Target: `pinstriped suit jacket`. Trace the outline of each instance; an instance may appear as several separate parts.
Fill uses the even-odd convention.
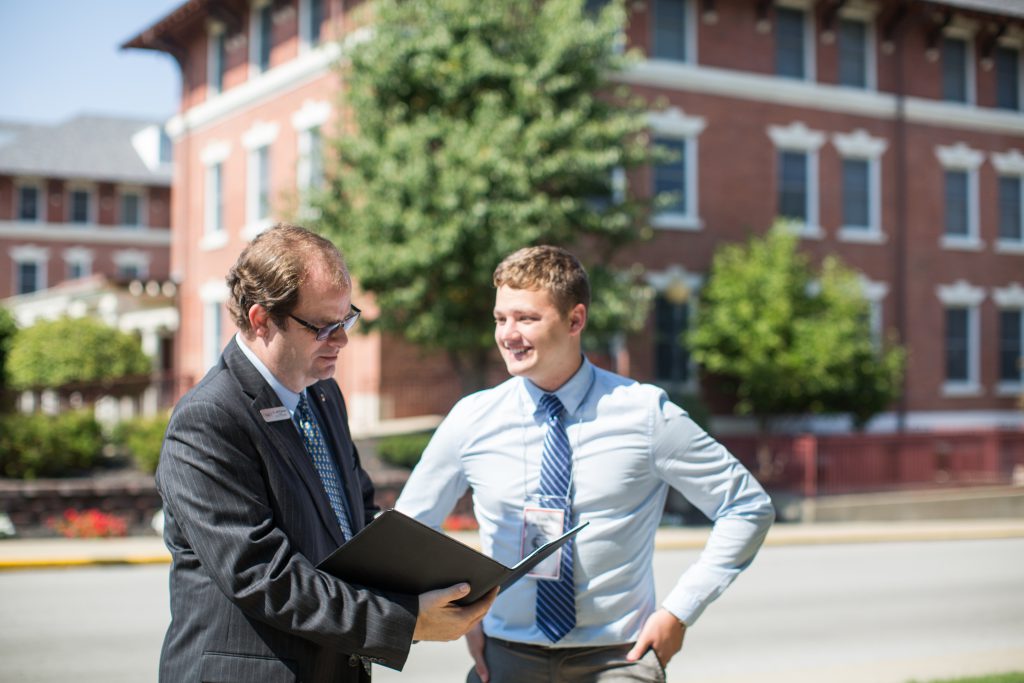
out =
[[[316,471],[292,420],[265,422],[259,410],[281,405],[276,395],[232,339],[218,364],[179,403],[168,426],[157,474],[157,484],[165,506],[165,541],[172,555],[170,586],[172,620],[161,653],[160,678],[164,683],[352,682],[369,680],[359,658],[401,669],[408,655],[418,610],[417,596],[389,594],[355,587],[316,570],[315,565],[344,541]],[[333,379],[310,386],[310,397],[343,476],[355,530],[364,527],[375,511],[372,487],[351,441],[342,394]]]

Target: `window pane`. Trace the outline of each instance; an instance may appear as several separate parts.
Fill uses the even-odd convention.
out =
[[[803,221],[807,220],[807,154],[800,152],[780,152],[779,181],[779,215],[783,217]]]
[[[945,171],[945,202],[946,210],[945,235],[964,237],[969,236],[968,212],[968,175],[966,171]]]
[[[862,22],[847,20],[840,20],[838,28],[839,74],[839,83],[843,85],[861,88],[867,87],[867,26]]]
[[[656,0],[654,10],[653,53],[654,57],[679,61],[686,61],[685,26],[686,5],[685,0]]]
[[[257,218],[262,219],[268,217],[270,213],[270,171],[269,146],[264,146],[259,149],[257,154],[258,172],[258,195]]]
[[[686,144],[684,140],[676,139],[656,139],[655,144],[664,147],[674,156],[675,160],[668,163],[656,165],[654,169],[654,189],[655,195],[663,193],[673,193],[674,201],[663,209],[667,212],[685,214],[687,210],[686,183]]]
[[[962,102],[967,102],[967,92],[966,43],[961,40],[950,38],[944,38],[942,46],[943,99],[947,101]]]
[[[999,314],[999,380],[1004,381],[1018,382],[1024,377],[1024,369],[1022,369],[1022,310],[1002,310]]]
[[[951,308],[946,310],[946,327],[945,331],[946,349],[946,380],[964,382],[969,380],[968,363],[969,352],[968,323],[969,316],[967,308]]]
[[[132,193],[122,195],[121,200],[121,225],[136,226],[140,225],[140,199],[137,194]]]
[[[323,19],[323,4],[322,0],[310,0],[309,29],[309,39],[311,44],[315,45],[320,42]]]
[[[779,7],[776,11],[776,74],[783,76],[803,79],[805,75],[804,32],[804,12],[797,10]]]
[[[842,163],[843,181],[843,225],[868,228],[870,224],[869,212],[870,198],[869,175],[869,161],[862,159],[844,159]]]
[[[258,23],[260,36],[259,51],[259,65],[260,71],[266,71],[270,65],[270,57],[272,42],[272,5],[268,4],[258,10],[259,14],[259,18]]]
[[[315,127],[308,130],[309,138],[309,154],[310,186],[314,188],[321,188],[324,182],[323,165],[323,142],[321,132],[319,127]]]
[[[997,47],[994,53],[997,93],[996,107],[1015,110],[1020,107],[1019,96],[1019,54],[1017,50],[1003,47]]]
[[[71,192],[71,212],[70,221],[76,223],[88,223],[90,209],[89,205],[90,195],[88,191],[76,190]]]
[[[23,294],[32,293],[38,289],[39,264],[33,261],[22,261],[18,263],[18,271],[17,294]]]
[[[83,277],[87,274],[86,271],[84,261],[69,261],[67,264],[67,279],[72,280]]]
[[[211,72],[212,78],[211,89],[217,93],[221,92],[223,88],[223,80],[226,56],[225,51],[225,35],[222,33],[213,37],[213,45],[211,57],[213,61]]]
[[[1021,208],[1021,178],[1004,176],[999,178],[999,236],[1000,240],[1017,241],[1022,241]]]
[[[31,186],[23,186],[19,188],[19,203],[18,216],[20,220],[29,221],[35,221],[40,219],[38,207],[39,193],[38,188]]]
[[[654,303],[655,336],[655,377],[662,382],[682,383],[689,380],[690,363],[689,352],[682,344],[682,335],[688,330],[689,308],[687,303],[673,303],[663,296],[657,296]]]

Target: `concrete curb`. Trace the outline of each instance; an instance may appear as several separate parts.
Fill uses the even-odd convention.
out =
[[[797,546],[831,544],[968,540],[1024,538],[1024,520],[1010,519],[986,519],[913,522],[855,523],[775,524],[764,543],[768,547]],[[157,535],[111,539],[10,539],[0,541],[0,572],[7,571],[126,565],[156,565],[170,563],[170,555]],[[657,550],[698,550],[704,548],[710,529],[704,528],[662,528],[657,531],[655,546]],[[479,547],[476,532],[453,532],[452,536],[469,545]]]

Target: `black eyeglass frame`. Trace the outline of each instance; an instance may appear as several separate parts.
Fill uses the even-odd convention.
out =
[[[327,340],[338,328],[342,328],[347,332],[351,330],[359,319],[361,315],[361,309],[351,304],[351,310],[349,314],[340,321],[329,324],[323,327],[318,327],[292,314],[288,314],[289,317],[307,329],[315,333],[317,341],[321,342]]]

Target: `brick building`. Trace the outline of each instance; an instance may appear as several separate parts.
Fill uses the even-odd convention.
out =
[[[877,430],[1024,424],[1015,403],[1024,386],[1020,362],[1024,324],[1024,99],[1024,5],[1008,0],[648,0],[630,3],[626,41],[647,57],[623,79],[640,93],[668,105],[650,114],[652,136],[681,153],[680,161],[628,178],[629,191],[678,190],[679,202],[654,218],[655,238],[627,256],[643,263],[657,295],[648,333],[626,341],[629,374],[679,392],[698,392],[695,370],[684,349],[671,343],[687,326],[716,246],[766,230],[777,215],[797,222],[803,248],[815,257],[834,252],[862,274],[876,332],[896,331],[909,350],[905,397],[871,424]],[[182,322],[177,368],[196,377],[209,366],[232,331],[225,317],[223,276],[244,243],[278,216],[301,215],[304,190],[319,181],[322,140],[337,120],[339,77],[331,67],[357,32],[361,6],[334,0],[188,1],[124,45],[169,52],[183,72],[182,109],[167,125],[176,147],[172,272],[180,284]],[[338,373],[356,424],[447,409],[459,392],[440,361],[422,362],[413,349],[376,335],[354,336]]]

